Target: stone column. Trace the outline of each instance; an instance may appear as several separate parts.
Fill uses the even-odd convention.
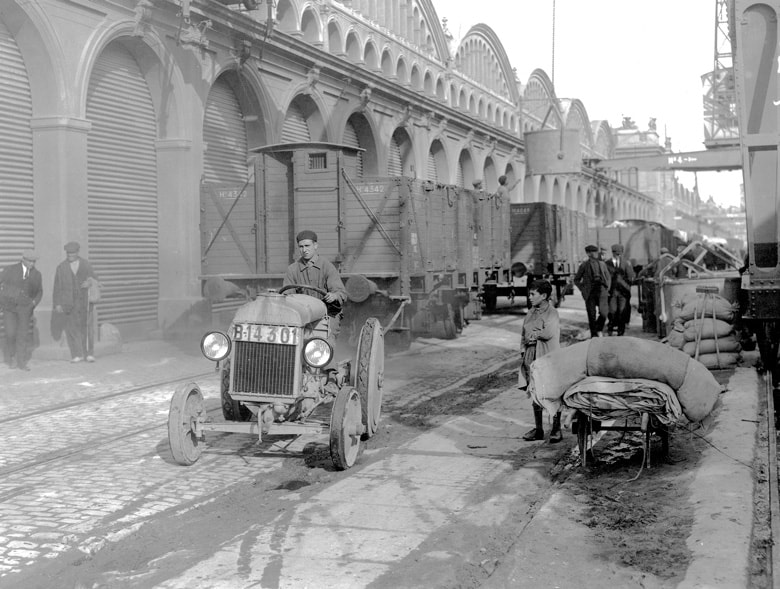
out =
[[[33,118],[31,122],[33,140],[34,216],[35,245],[39,258],[37,265],[43,276],[43,298],[35,313],[37,321],[41,345],[34,353],[34,357],[69,358],[68,347],[52,340],[50,327],[54,273],[57,265],[66,258],[63,247],[66,242],[74,240],[80,241],[85,257],[88,257],[87,180],[87,137],[92,124],[87,120],[65,116],[61,116]]]
[[[168,139],[156,141],[158,176],[159,270],[159,300],[158,313],[161,335],[175,335],[186,331],[201,320],[202,302],[200,276],[201,269],[200,250],[200,189],[199,182],[200,166],[195,165],[191,139]]]

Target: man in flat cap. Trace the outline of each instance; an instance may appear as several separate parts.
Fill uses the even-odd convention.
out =
[[[55,274],[53,297],[54,312],[62,318],[66,337],[71,356],[71,362],[94,361],[94,344],[91,326],[92,305],[89,294],[90,287],[98,281],[89,262],[79,256],[80,244],[72,240],[65,245],[66,259],[58,265]]]
[[[632,266],[625,258],[623,244],[615,244],[611,247],[612,257],[607,263],[611,278],[611,285],[609,297],[609,320],[607,328],[608,334],[612,335],[615,329],[618,336],[624,335],[626,326],[627,308],[630,304],[631,288],[635,278],[635,274]]]
[[[608,299],[611,282],[610,273],[605,263],[599,259],[599,248],[594,245],[589,245],[584,248],[589,259],[583,261],[574,277],[574,283],[582,294],[585,303],[591,337],[601,337],[608,313]]]
[[[318,238],[315,232],[308,230],[304,230],[297,233],[296,240],[300,257],[288,267],[283,283],[284,286],[292,284],[311,286],[324,290],[327,294],[323,295],[312,290],[300,289],[296,290],[320,299],[324,301],[328,307],[328,314],[331,318],[330,323],[331,340],[335,340],[340,330],[341,308],[347,299],[347,293],[338,271],[333,264],[318,254]]]
[[[31,355],[30,342],[31,326],[34,308],[38,305],[42,297],[42,274],[34,267],[38,257],[33,250],[25,250],[22,254],[21,261],[4,268],[0,277],[0,306],[3,312],[5,336],[4,359],[9,368],[17,367],[22,370],[29,370],[28,363]]]

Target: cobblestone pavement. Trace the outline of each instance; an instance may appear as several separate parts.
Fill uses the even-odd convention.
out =
[[[44,559],[53,559],[74,545],[87,553],[128,534],[163,511],[189,510],[229,490],[230,486],[281,467],[282,461],[301,449],[308,438],[304,435],[295,444],[258,453],[256,440],[248,435],[208,434],[206,450],[197,464],[186,469],[173,463],[168,446],[166,424],[170,400],[178,382],[197,375],[210,415],[220,421],[218,382],[212,364],[190,349],[183,349],[161,341],[126,344],[121,354],[100,358],[93,364],[72,364],[60,361],[33,361],[31,373],[0,369],[0,422],[3,426],[0,442],[0,586],[13,586],[13,574]],[[433,339],[414,342],[409,352],[386,359],[385,401],[398,406],[463,382],[477,373],[484,373],[512,358],[524,315],[517,314],[471,323],[462,339],[445,342]]]

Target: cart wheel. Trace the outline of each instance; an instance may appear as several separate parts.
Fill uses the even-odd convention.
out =
[[[373,436],[377,430],[381,412],[382,394],[384,374],[384,340],[381,326],[377,318],[368,318],[362,328],[358,344],[356,365],[357,369],[354,385],[360,396],[363,424],[366,428],[362,438],[366,440]]]
[[[202,445],[195,433],[196,429],[196,422],[204,417],[205,413],[202,394],[198,386],[193,383],[186,383],[178,387],[171,400],[168,421],[168,434],[170,447],[174,460],[181,465],[190,465],[195,463],[201,455]]]
[[[330,424],[330,449],[331,457],[335,467],[339,470],[345,470],[354,465],[361,451],[361,438],[364,428],[362,423],[361,396],[355,388],[342,388],[337,395],[333,403]]]
[[[221,371],[220,386],[221,406],[224,419],[230,421],[239,421],[243,422],[251,420],[253,416],[252,412],[244,405],[232,398],[229,393],[230,377],[230,360],[226,360]]]

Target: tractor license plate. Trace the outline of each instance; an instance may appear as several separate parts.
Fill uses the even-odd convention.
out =
[[[234,326],[233,341],[241,341],[259,343],[291,345],[297,345],[300,338],[300,327],[295,327],[268,325],[246,324],[237,324]]]

